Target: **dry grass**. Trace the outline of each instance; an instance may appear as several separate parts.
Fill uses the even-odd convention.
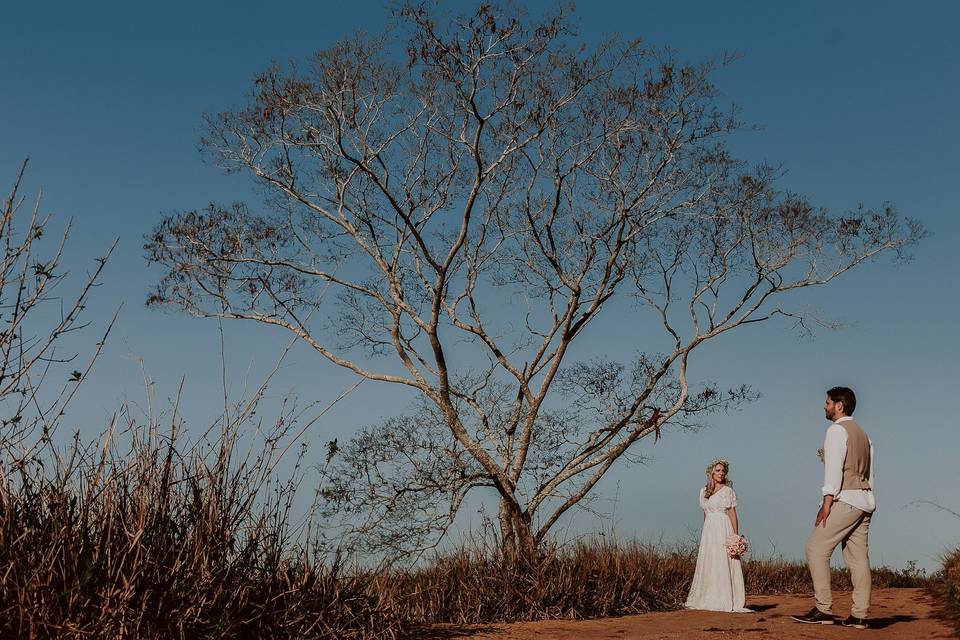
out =
[[[938,605],[938,615],[949,621],[960,638],[960,547],[944,554],[942,560],[942,568],[933,578],[929,587],[929,591],[934,598]]]
[[[74,444],[64,456],[18,460],[7,451],[0,492],[0,637],[61,638],[395,638],[401,627],[394,595],[367,573],[344,574],[341,561],[318,562],[318,552],[297,544],[290,526],[290,497],[295,485],[273,480],[271,455],[237,456],[234,431],[199,452],[171,437],[159,437],[151,430],[128,431],[130,448],[119,456],[111,446],[85,450]]]
[[[812,586],[806,564],[802,562],[780,558],[748,559],[744,564],[745,587],[747,593],[761,595],[776,594],[812,593]],[[930,578],[911,561],[904,569],[895,569],[885,566],[873,567],[871,571],[873,589],[926,587],[930,582]],[[832,584],[834,589],[848,591],[853,590],[849,572],[841,569],[832,569]]]
[[[406,600],[404,617],[420,622],[464,624],[564,618],[577,619],[634,614],[681,608],[692,580],[697,549],[638,542],[597,539],[547,551],[538,562],[523,567],[510,563],[494,552],[480,553],[481,544],[436,558],[425,568],[413,574],[400,577],[406,593],[416,595]],[[747,594],[760,595],[813,592],[806,564],[780,558],[749,559],[743,564]],[[929,579],[911,565],[902,571],[880,566],[873,571],[874,588],[917,587],[929,585]],[[833,583],[837,589],[851,589],[848,571],[834,570]]]
[[[669,550],[638,542],[618,544],[599,541],[550,550],[535,562],[523,564],[508,561],[501,555],[478,544],[434,559],[427,567],[405,577],[405,592],[419,594],[407,602],[408,617],[420,622],[471,623],[559,618],[586,618],[671,609],[683,601],[692,573],[691,554],[687,549]]]
[[[188,446],[171,433],[159,437],[155,429],[129,424],[122,453],[110,438],[88,449],[75,442],[59,455],[49,447],[44,458],[19,459],[6,451],[0,487],[0,637],[117,638],[329,638],[350,639],[418,637],[429,625],[609,616],[673,609],[681,606],[692,578],[695,550],[601,538],[546,550],[540,559],[525,563],[508,562],[491,544],[480,541],[432,559],[416,570],[358,569],[309,542],[310,534],[292,526],[291,503],[298,482],[273,478],[276,458],[268,441],[265,452],[241,456],[236,452],[237,430],[228,429],[206,447]],[[745,563],[747,591],[752,594],[810,591],[809,578],[804,565],[776,558]],[[917,586],[927,581],[920,573],[882,568],[874,572],[876,587]],[[843,573],[836,575],[837,586],[849,586]],[[956,607],[956,580],[951,593]]]

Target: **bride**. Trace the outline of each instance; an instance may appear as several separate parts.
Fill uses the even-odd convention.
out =
[[[715,459],[706,470],[708,480],[705,487],[700,489],[699,501],[704,513],[704,520],[693,581],[685,607],[691,609],[737,612],[751,612],[745,606],[745,592],[740,557],[731,558],[727,552],[726,543],[728,536],[739,533],[736,509],[736,496],[727,478],[729,463],[722,459]]]

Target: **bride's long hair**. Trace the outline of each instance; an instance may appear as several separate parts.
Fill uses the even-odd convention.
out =
[[[717,458],[712,461],[706,469],[707,480],[704,491],[704,499],[708,499],[712,495],[722,486],[732,486],[732,483],[729,478],[729,462],[721,458]],[[726,474],[725,481],[722,485],[717,485],[712,478],[713,469],[718,465],[722,465]]]

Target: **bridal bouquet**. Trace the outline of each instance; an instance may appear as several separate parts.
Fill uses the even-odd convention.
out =
[[[738,558],[748,552],[749,544],[747,540],[743,535],[731,534],[726,541],[726,547],[728,555],[732,558]]]

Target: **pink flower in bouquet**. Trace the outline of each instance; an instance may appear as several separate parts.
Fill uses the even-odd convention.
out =
[[[747,553],[749,546],[747,539],[743,536],[735,534],[731,534],[726,541],[726,547],[728,555],[732,558],[738,558]]]

